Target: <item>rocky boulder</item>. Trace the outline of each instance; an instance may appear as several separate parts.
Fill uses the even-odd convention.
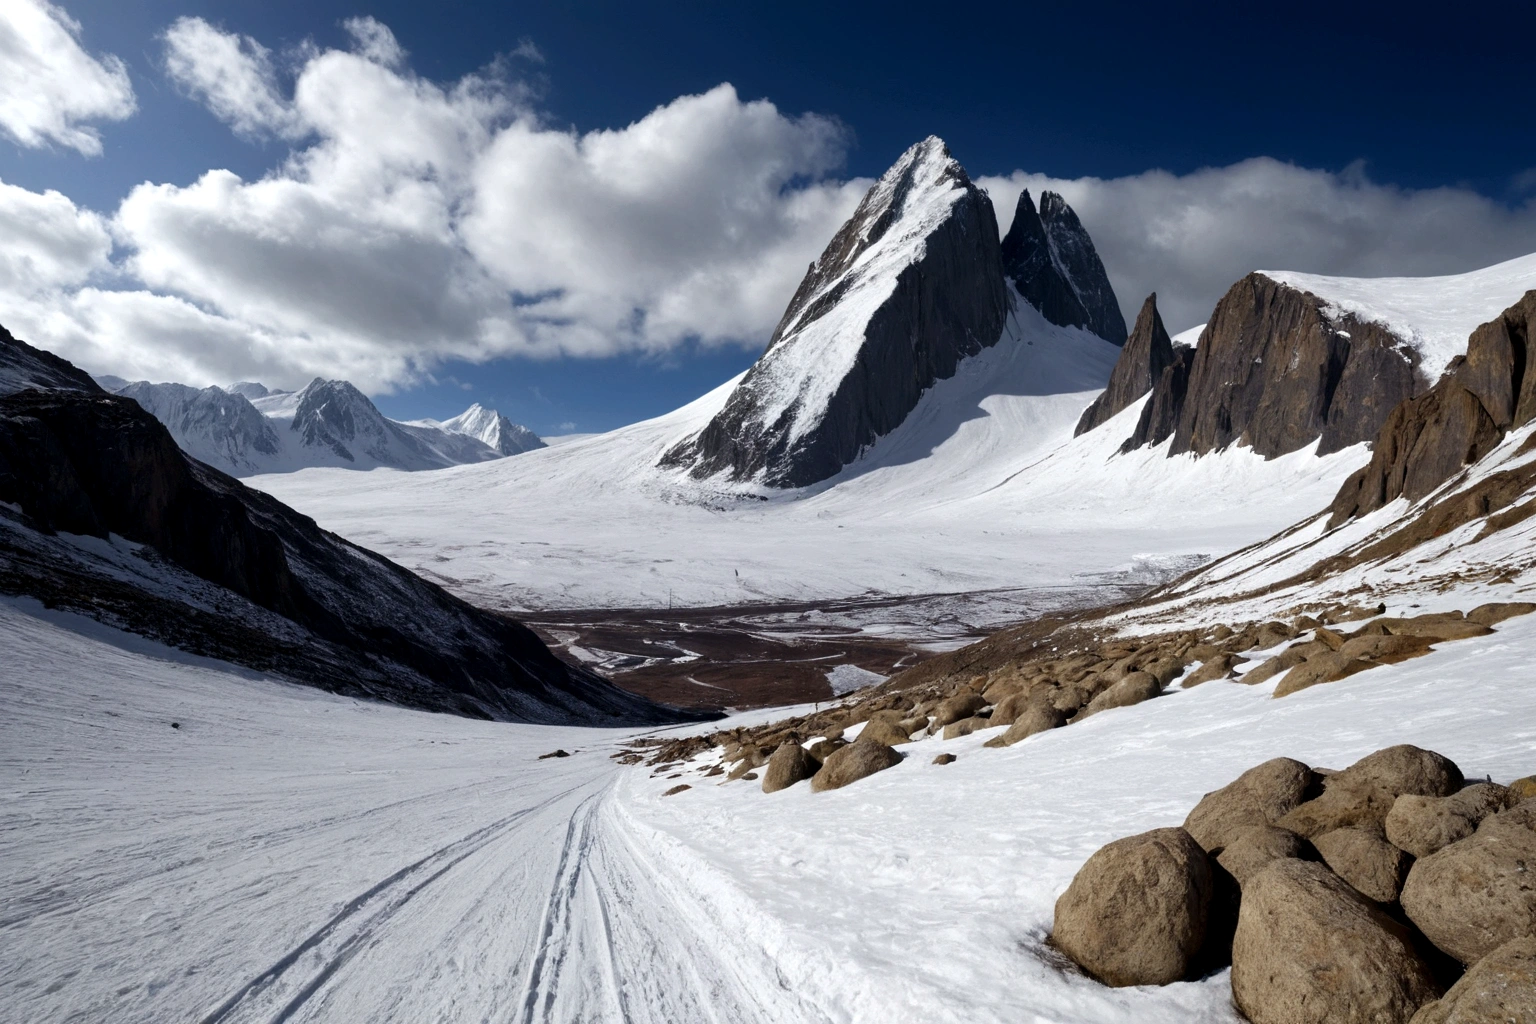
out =
[[[1378,666],[1373,662],[1345,655],[1341,652],[1326,652],[1315,654],[1288,671],[1276,687],[1272,697],[1280,698],[1320,684],[1338,681]]]
[[[1383,823],[1397,798],[1406,793],[1430,796],[1445,796],[1457,791],[1463,782],[1459,767],[1441,755],[1410,745],[1399,745],[1374,752],[1327,780],[1323,793],[1286,813],[1275,823],[1309,838],[1337,829],[1369,822]]]
[[[1148,673],[1137,671],[1129,674],[1094,697],[1080,713],[1078,718],[1084,718],[1105,710],[1131,706],[1156,697],[1161,693],[1162,688],[1157,679]]]
[[[1088,972],[1111,986],[1166,984],[1189,976],[1205,941],[1214,883],[1207,855],[1184,829],[1167,827],[1112,842],[1091,856],[1056,903],[1052,942]]]
[[[900,763],[901,755],[889,746],[861,735],[855,742],[832,753],[826,759],[811,781],[813,791],[821,792],[840,788]]]
[[[1245,883],[1233,946],[1231,980],[1234,1002],[1253,1024],[1335,1024],[1341,1022],[1407,1022],[1419,1008],[1440,995],[1432,970],[1416,948],[1410,932],[1322,864],[1292,859],[1277,859]]]
[[[1363,895],[1379,903],[1388,904],[1397,900],[1412,859],[1408,854],[1387,841],[1381,826],[1373,822],[1334,830],[1315,837],[1312,842],[1326,865]]]
[[[1486,956],[1463,975],[1439,1001],[1425,1005],[1412,1019],[1411,1024],[1530,1024],[1536,1020],[1536,936],[1508,941]]]
[[[1504,787],[1489,783],[1479,783],[1467,787],[1450,796],[1436,797],[1408,794],[1397,797],[1385,820],[1385,836],[1391,843],[1417,858],[1427,857],[1448,845],[1472,835],[1486,817],[1504,808],[1510,792]]]
[[[797,742],[786,741],[777,748],[768,760],[767,767],[762,779],[762,789],[764,793],[772,793],[788,788],[796,783],[814,777],[821,765]]]
[[[984,698],[980,694],[965,692],[941,702],[935,710],[933,724],[934,728],[941,728],[965,718],[972,717],[986,706]]]
[[[1214,853],[1222,850],[1247,828],[1273,824],[1309,798],[1319,785],[1319,779],[1309,766],[1297,760],[1282,757],[1269,760],[1245,772],[1227,786],[1206,794],[1186,818],[1183,826],[1205,850]]]
[[[1002,734],[987,741],[986,746],[993,747],[1005,747],[1010,746],[1038,733],[1054,729],[1066,724],[1066,716],[1052,705],[1040,702],[1035,702],[1028,705],[1016,715],[1013,721]]]
[[[1413,864],[1400,900],[1407,916],[1435,946],[1465,964],[1472,965],[1509,940],[1536,935],[1536,802],[1526,802],[1516,808],[1486,817],[1472,836],[1451,844]]]
[[[1240,886],[1277,859],[1317,859],[1317,853],[1309,842],[1291,831],[1270,825],[1251,825],[1238,829],[1217,858],[1218,862]]]
[[[1158,313],[1155,293],[1147,297],[1112,372],[1106,390],[1084,411],[1073,436],[1078,436],[1097,427],[1126,408],[1151,390],[1162,374],[1174,361],[1173,345]]]

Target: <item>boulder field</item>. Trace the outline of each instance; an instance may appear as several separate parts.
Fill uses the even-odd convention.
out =
[[[1457,764],[1432,751],[1402,744],[1378,751],[1337,772],[1285,758],[1266,761],[1204,797],[1180,825],[1112,841],[1091,856],[1056,903],[1051,943],[1091,976],[1110,986],[1161,985],[1193,979],[1229,963],[1233,1003],[1254,1024],[1323,1024],[1336,1021],[1416,1024],[1522,1022],[1536,1020],[1536,802],[1530,777],[1506,786],[1487,781],[1467,784]]]

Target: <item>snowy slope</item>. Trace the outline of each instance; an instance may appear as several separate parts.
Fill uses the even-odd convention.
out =
[[[1434,382],[1452,358],[1465,352],[1468,338],[1474,328],[1496,316],[1536,285],[1536,253],[1464,274],[1435,277],[1405,278],[1339,278],[1293,272],[1260,271],[1270,279],[1314,294],[1328,302],[1330,315],[1352,314],[1359,319],[1380,323],[1418,351],[1424,373]]]
[[[700,427],[722,406],[735,380],[667,416],[511,459],[416,477],[387,472],[346,475],[320,469],[250,480],[337,531],[490,606],[512,608],[722,605],[779,600],[1006,590],[1044,594],[1085,588],[1129,572],[1163,572],[1255,541],[1327,504],[1344,476],[1366,460],[1358,450],[1317,459],[1304,452],[1268,463],[1240,449],[1204,459],[1163,457],[1162,450],[1115,454],[1140,409],[1132,405],[1125,426],[1071,438],[1078,417],[1107,377],[1119,349],[1082,330],[1050,325],[1028,304],[1018,303],[1002,341],[963,362],[954,377],[934,384],[903,424],[842,473],[811,488],[786,493],[744,485],[730,490],[655,467],[659,454]]]
[[[8,785],[0,816],[0,1003],[15,1020],[472,1022],[485,1020],[626,1022],[1017,1022],[1022,1011],[1059,1024],[1235,1022],[1226,975],[1158,988],[1112,990],[1055,967],[1042,945],[1055,899],[1090,852],[1112,838],[1179,822],[1202,794],[1263,759],[1284,754],[1336,769],[1387,743],[1414,742],[1454,757],[1469,777],[1504,781],[1530,772],[1536,688],[1522,685],[1536,644],[1536,616],[1509,621],[1493,636],[1459,642],[1434,655],[1272,702],[1265,687],[1210,684],[1039,736],[1006,750],[981,750],[989,732],[923,746],[959,754],[947,767],[918,756],[844,791],[814,795],[803,785],[767,797],[752,784],[689,778],[693,789],[665,798],[677,781],[609,761],[615,733],[500,725],[343,700],[204,662],[32,606],[0,601],[0,634],[7,638],[7,685],[0,688],[0,758]],[[573,757],[537,760],[558,746]]]

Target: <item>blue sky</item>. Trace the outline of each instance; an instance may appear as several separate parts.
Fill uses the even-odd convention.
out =
[[[1527,7],[1494,3],[1426,14],[1364,5],[938,5],[902,12],[888,5],[567,3],[74,2],[50,12],[75,21],[74,42],[132,101],[61,97],[64,120],[100,141],[12,125],[0,145],[0,180],[13,188],[5,217],[71,241],[58,252],[13,254],[1,321],[95,370],[211,382],[232,374],[300,382],[312,373],[355,377],[390,415],[446,417],[476,399],[546,432],[605,429],[675,407],[750,365],[803,269],[871,178],[925,134],[940,134],[1008,216],[1019,187],[1058,187],[1084,216],[1128,310],[1155,287],[1173,328],[1193,326],[1230,281],[1259,266],[1337,273],[1440,273],[1468,269],[1536,249],[1536,136],[1526,130],[1536,85],[1504,45],[1536,28]],[[435,154],[418,165],[387,148],[394,137]]]

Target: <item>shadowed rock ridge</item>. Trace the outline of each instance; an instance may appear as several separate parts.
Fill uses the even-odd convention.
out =
[[[1038,213],[1027,189],[1020,194],[1012,224],[1002,243],[1002,257],[1005,274],[1023,298],[1038,309],[1047,320],[1060,326],[1083,327],[1116,345],[1123,345],[1128,337],[1124,321],[1107,274],[1089,236],[1073,210],[1058,193],[1044,192]]]
[[[36,379],[35,366],[51,369],[58,380],[70,380],[69,364],[55,365],[6,336],[0,340],[0,363],[28,372],[0,377],[0,450],[0,516],[0,592],[34,597],[50,607],[66,607],[175,646],[330,690],[429,710],[508,720],[556,722],[658,722],[676,717],[671,712],[558,660],[530,630],[508,618],[477,609],[376,554],[350,544],[268,496],[184,455],[164,426],[132,399],[104,394],[86,379],[90,389],[13,390],[17,381]],[[57,539],[60,533],[133,542],[92,548]]]
[[[704,430],[665,453],[661,465],[687,468],[696,479],[727,472],[732,480],[758,479],[772,487],[799,487],[825,480],[859,457],[870,444],[900,424],[933,382],[953,375],[960,360],[998,342],[1009,310],[995,215],[988,195],[975,187],[940,139],[931,137],[909,149],[870,190],[803,279],[763,354]]]
[[[1536,419],[1536,374],[1529,370],[1530,342],[1536,323],[1536,290],[1531,291],[1497,318],[1478,327],[1469,338],[1467,354],[1454,358],[1439,382],[1423,394],[1402,401],[1392,411],[1379,431],[1370,463],[1345,481],[1332,504],[1331,527],[1379,508],[1402,496],[1416,502],[1497,447],[1507,432]]]
[[[1078,436],[1097,427],[1120,412],[1151,390],[1175,360],[1174,347],[1157,310],[1155,292],[1147,297],[1112,372],[1106,389],[1083,414],[1074,433]]]
[[[1171,436],[1170,454],[1206,454],[1238,443],[1267,458],[1274,458],[1319,442],[1318,454],[1327,454],[1373,438],[1395,405],[1427,388],[1418,368],[1418,355],[1385,327],[1347,315],[1330,317],[1321,298],[1254,272],[1236,283],[1220,300],[1191,357],[1187,374],[1174,362],[1157,381],[1142,420],[1126,448],[1159,443]]]

